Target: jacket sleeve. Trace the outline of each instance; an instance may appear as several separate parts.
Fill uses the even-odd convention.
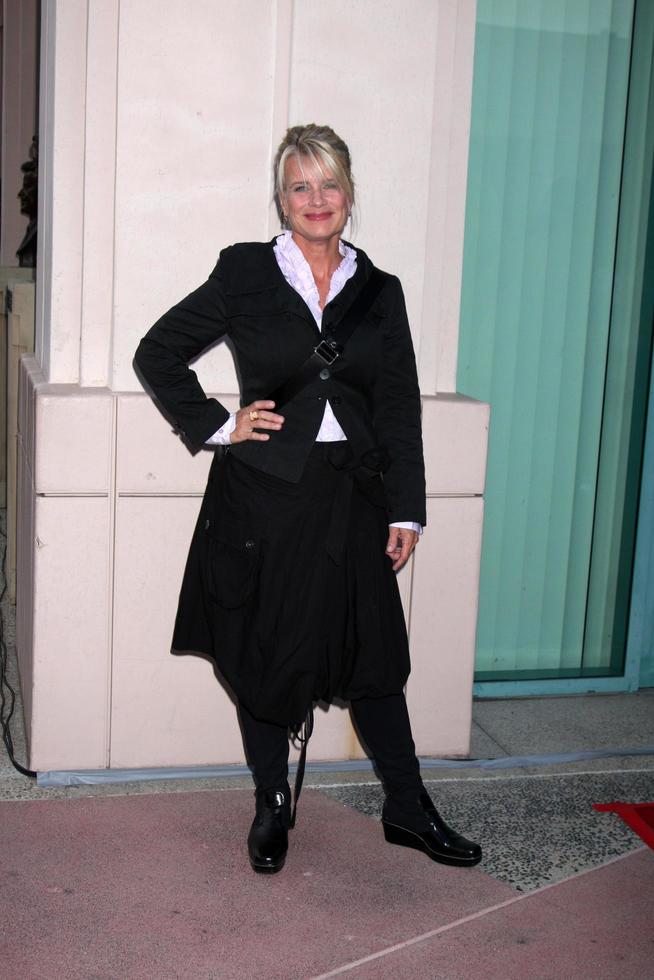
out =
[[[426,526],[425,477],[421,427],[421,405],[415,358],[402,288],[397,277],[390,277],[388,307],[388,315],[384,324],[385,333],[381,368],[374,392],[374,426],[380,443],[388,452],[390,462],[383,476],[390,522],[399,521],[413,521]]]
[[[188,366],[191,361],[227,333],[224,289],[219,261],[208,280],[173,307],[157,321],[139,343],[134,360],[136,368],[158,401],[177,427],[180,433],[195,447],[199,447],[226,422],[231,413],[214,398],[208,398],[198,380],[196,373]]]

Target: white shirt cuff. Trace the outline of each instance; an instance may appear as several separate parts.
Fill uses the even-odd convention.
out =
[[[236,413],[232,413],[222,427],[206,440],[206,445],[226,445],[230,444],[230,437],[236,426]]]
[[[414,531],[420,535],[423,533],[423,528],[421,524],[414,522],[394,522],[389,525],[390,526],[408,529]]]

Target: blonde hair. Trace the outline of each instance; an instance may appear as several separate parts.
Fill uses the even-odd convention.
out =
[[[282,201],[285,191],[285,170],[287,160],[292,156],[296,156],[301,166],[301,157],[306,157],[322,172],[329,170],[341,189],[345,193],[351,208],[355,202],[355,191],[351,168],[351,159],[349,150],[345,142],[329,126],[313,124],[299,125],[289,128],[278,148],[273,163],[274,200],[281,224],[284,225],[284,212]]]

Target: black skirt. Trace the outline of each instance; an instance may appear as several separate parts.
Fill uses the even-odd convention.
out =
[[[299,725],[313,701],[383,696],[403,691],[410,669],[407,635],[395,573],[385,552],[388,524],[381,476],[354,464],[347,443],[316,443],[299,483],[290,483],[239,462],[228,450],[212,469],[187,560],[173,638],[173,653],[196,653],[211,657],[236,698],[258,719],[284,725]]]

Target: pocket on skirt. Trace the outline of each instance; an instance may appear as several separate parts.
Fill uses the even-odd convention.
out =
[[[224,608],[237,608],[245,604],[254,592],[257,585],[261,554],[260,542],[245,525],[221,522],[217,525],[208,520],[205,527],[208,538],[207,563],[207,585],[209,597]]]

